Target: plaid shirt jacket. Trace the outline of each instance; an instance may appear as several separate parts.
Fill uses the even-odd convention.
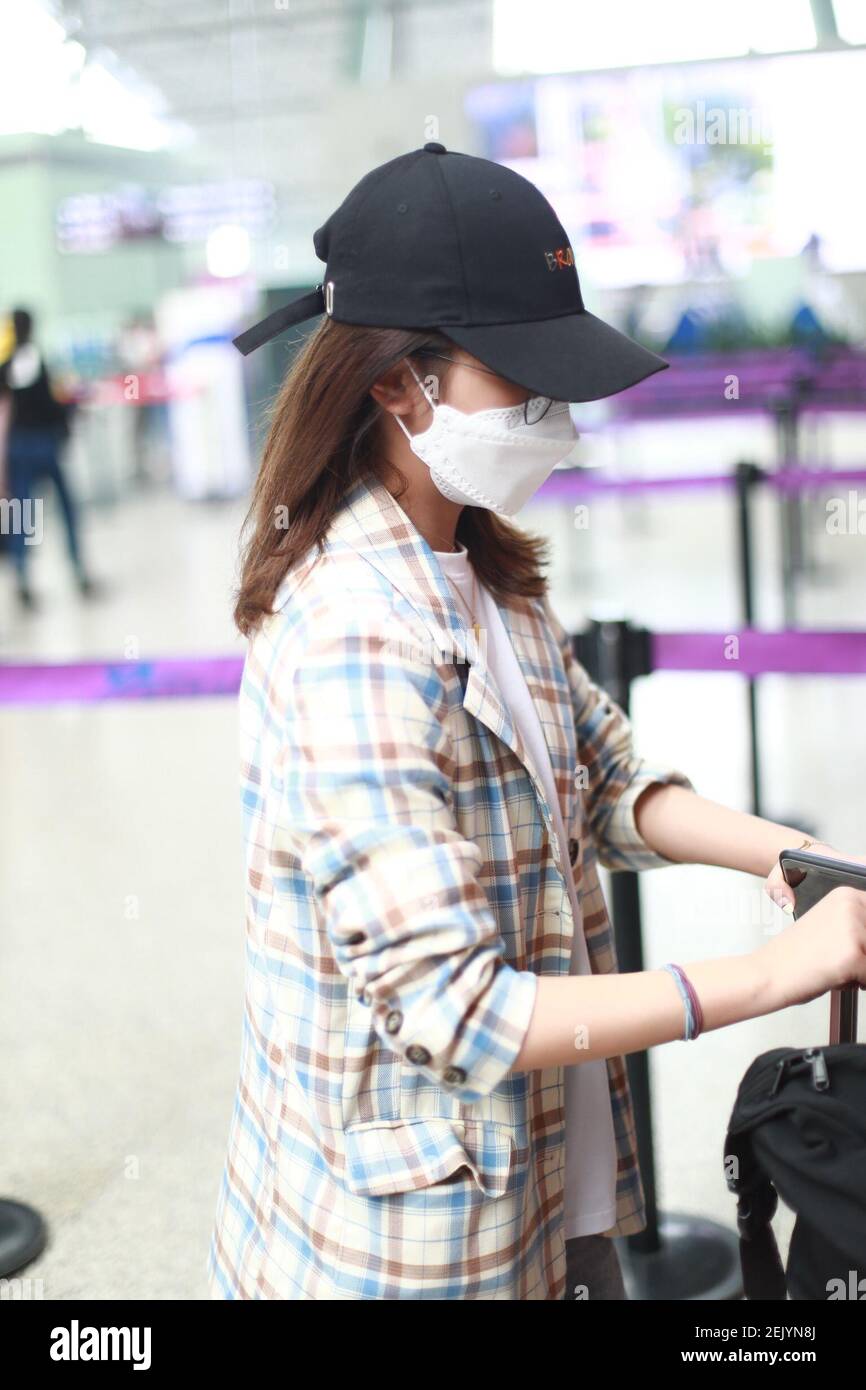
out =
[[[668,865],[637,833],[634,802],[653,781],[693,787],[686,775],[636,758],[625,712],[588,678],[547,600],[513,598],[499,608],[544,729],[569,843],[559,844],[542,784],[483,657],[483,643],[470,640],[434,553],[388,490],[375,479],[356,483],[333,519],[321,558],[315,549],[286,576],[271,613],[249,643],[240,695],[242,783],[247,868],[246,979],[240,1071],[207,1266],[210,1297],[237,1299],[562,1299],[566,1280],[563,1204],[565,1122],[563,1068],[512,1071],[532,1015],[538,975],[568,975],[573,932],[582,925],[594,974],[617,970],[615,946],[596,866],[637,870]],[[646,1226],[625,1060],[607,1059],[618,1158],[616,1223],[607,1234],[630,1235]],[[573,874],[583,923],[575,924],[565,883]]]

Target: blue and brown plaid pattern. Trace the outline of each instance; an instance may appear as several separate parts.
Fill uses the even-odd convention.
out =
[[[616,970],[614,941],[595,864],[638,869],[667,865],[638,835],[633,808],[643,788],[658,780],[693,786],[684,774],[636,758],[626,715],[585,673],[547,600],[517,599],[499,607],[546,734],[569,845],[559,845],[542,785],[484,659],[484,644],[468,637],[434,553],[384,485],[372,479],[355,485],[331,524],[323,556],[314,550],[285,577],[271,615],[249,643],[240,698],[242,789],[247,867],[246,990],[239,1079],[207,1268],[211,1297],[250,1299],[562,1299],[566,1272],[563,1226],[564,1070],[512,1071],[531,1017],[539,974],[568,974],[574,924],[565,878],[573,873],[593,972]],[[609,1234],[633,1234],[646,1224],[624,1058],[607,1060],[618,1154],[617,1222]]]

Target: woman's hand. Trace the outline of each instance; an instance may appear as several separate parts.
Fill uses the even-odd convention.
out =
[[[796,884],[792,885],[788,884],[783,876],[781,866],[777,860],[764,885],[765,892],[782,910],[790,914],[794,912]],[[842,859],[866,864],[866,857],[842,852],[823,842],[811,841],[807,847],[809,853],[813,852],[828,858]]]
[[[810,1001],[834,989],[855,983],[866,989],[866,892],[846,886],[840,886],[833,889],[800,917],[754,953],[754,960],[759,964],[771,1004],[770,1011]]]

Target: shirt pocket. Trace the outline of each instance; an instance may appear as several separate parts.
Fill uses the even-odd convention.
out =
[[[350,1125],[344,1133],[347,1187],[355,1195],[370,1196],[403,1193],[442,1185],[445,1195],[463,1180],[485,1198],[503,1197],[528,1167],[528,1145],[519,1149],[513,1133],[507,1126],[489,1121],[427,1117],[390,1122]]]

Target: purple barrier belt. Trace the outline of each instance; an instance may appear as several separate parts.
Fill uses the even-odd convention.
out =
[[[160,658],[142,662],[99,662],[47,665],[0,664],[0,704],[96,703],[104,701],[237,695],[244,661],[242,657]],[[771,673],[814,675],[866,674],[866,631],[787,631],[765,632],[747,629],[733,632],[687,632],[651,634],[652,670],[725,671],[750,676]],[[738,656],[728,655],[734,638],[738,644]]]
[[[633,477],[617,479],[605,475],[599,470],[555,470],[541,487],[538,495],[545,500],[561,499],[566,500],[578,495],[593,493],[634,493],[670,490],[694,491],[716,488],[735,488],[736,480],[733,474],[690,475],[680,475],[669,477]]]
[[[725,414],[731,411],[771,410],[785,405],[808,409],[862,409],[866,387],[866,355],[861,351],[835,345],[817,355],[801,349],[760,350],[679,356],[669,352],[670,369],[641,383],[613,403],[613,417],[622,422],[681,415]],[[739,394],[735,402],[724,399],[723,388],[731,377],[737,377]]]
[[[66,664],[0,664],[0,704],[35,704],[65,702],[86,703],[114,700],[238,694],[244,658],[232,656],[194,658],[168,658],[145,661],[93,662]]]
[[[866,481],[866,471],[859,469],[812,469],[795,467],[786,468],[782,470],[769,472],[763,476],[768,485],[782,491],[793,491],[834,486],[839,483],[854,483]]]
[[[545,500],[568,499],[577,494],[594,493],[634,493],[671,490],[696,491],[717,488],[736,488],[736,478],[732,473],[683,475],[663,477],[637,477],[613,478],[596,469],[576,469],[572,470],[556,470],[543,485],[539,493]],[[806,469],[793,467],[765,472],[760,480],[776,490],[788,492],[837,486],[844,483],[866,482],[866,469]]]
[[[690,394],[684,397],[661,401],[632,401],[628,407],[618,407],[611,421],[611,427],[622,427],[637,424],[676,420],[722,418],[729,416],[734,407],[733,403],[721,402],[714,398],[703,398]],[[799,407],[802,412],[817,415],[864,412],[865,386],[856,390],[831,392],[825,391],[820,398],[813,396],[805,400]],[[774,406],[773,398],[753,395],[741,398],[734,404],[738,415],[766,415]]]
[[[658,633],[651,635],[652,670],[709,671],[733,671],[749,677],[767,673],[851,675],[866,674],[866,632],[848,631],[812,631],[784,630],[769,632],[746,629],[727,634],[694,632]],[[737,639],[738,651],[735,657],[728,654],[733,639]]]

